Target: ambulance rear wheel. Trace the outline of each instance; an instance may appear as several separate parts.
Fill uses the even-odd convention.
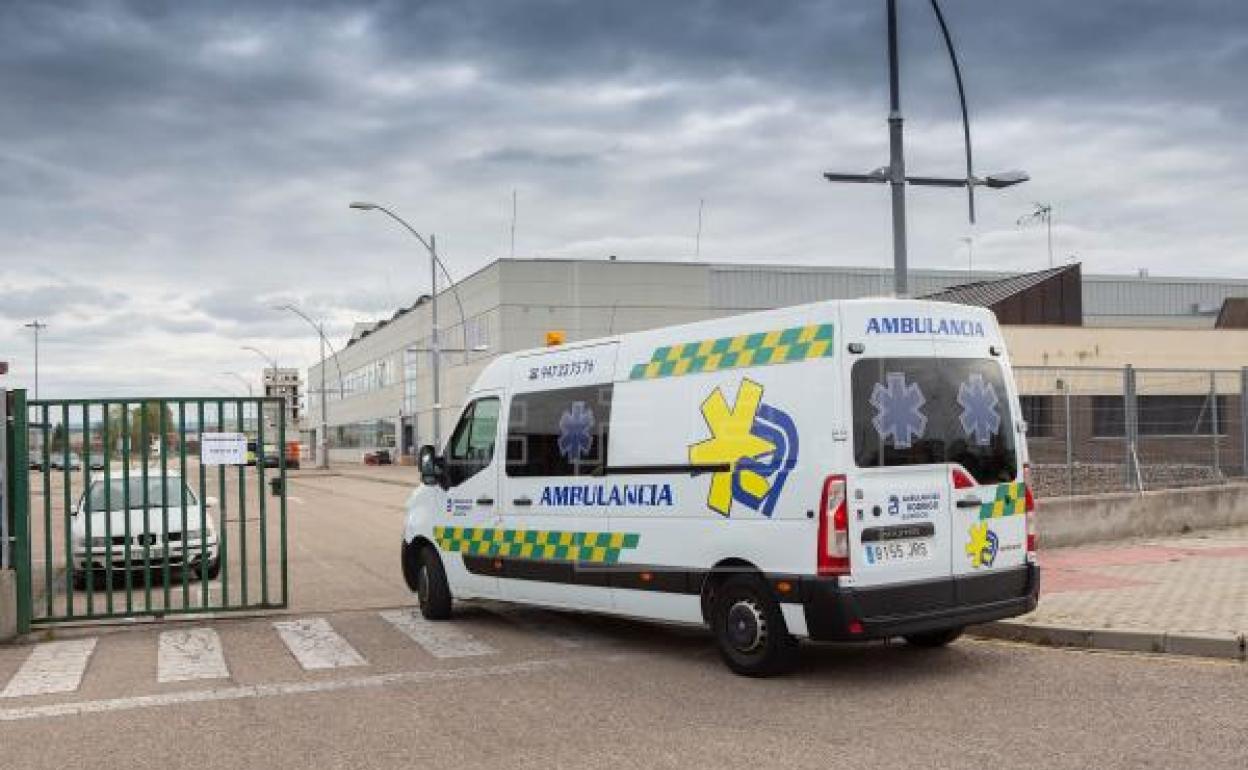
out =
[[[728,579],[716,590],[710,618],[711,626],[720,654],[726,665],[737,674],[758,677],[773,676],[790,670],[797,660],[798,644],[788,631],[779,605],[764,584],[754,576],[738,575]]]
[[[961,636],[964,630],[963,626],[929,632],[908,635],[903,638],[909,645],[922,648],[937,648],[945,646],[951,643]]]
[[[433,547],[427,546],[420,550],[416,578],[416,591],[422,616],[429,620],[445,620],[451,617],[451,594],[445,571],[440,558]]]

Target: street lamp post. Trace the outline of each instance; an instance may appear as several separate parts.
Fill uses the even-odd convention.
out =
[[[356,201],[349,204],[352,209],[367,211],[380,211],[398,223],[419,241],[429,253],[431,262],[431,333],[433,409],[434,446],[441,449],[440,410],[440,376],[441,356],[438,314],[437,272],[440,268],[447,278],[460,310],[461,322],[466,337],[466,321],[458,292],[448,271],[437,255],[435,236],[431,234],[428,240],[421,236],[414,228],[398,215],[386,207],[376,203]]]
[[[318,467],[324,469],[328,468],[328,432],[326,370],[327,366],[326,349],[327,344],[333,352],[335,364],[338,368],[340,392],[340,398],[343,397],[342,375],[336,351],[324,333],[323,323],[314,321],[302,311],[292,304],[286,304],[273,308],[277,310],[288,310],[301,318],[311,326],[318,335],[320,344],[320,434],[318,444]]]
[[[272,369],[272,381],[276,386],[278,371],[278,365],[277,360],[258,348],[253,346],[241,346],[241,349],[250,351],[255,353],[263,359]],[[263,406],[260,407],[258,419],[264,421],[264,411]],[[283,401],[281,408],[285,410],[286,406]],[[285,413],[283,410],[282,419],[284,420]],[[268,394],[266,389],[265,395]]]
[[[40,331],[47,328],[47,324],[36,319],[31,322],[24,324],[25,328],[29,328],[33,330],[34,334],[34,399],[39,400],[39,339]]]
[[[903,119],[900,98],[900,81],[896,0],[887,0],[887,33],[889,76],[890,108],[888,117],[890,157],[889,165],[865,174],[857,173],[827,172],[823,175],[829,182],[888,183],[891,189],[891,199],[894,263],[894,290],[898,297],[908,294],[905,188],[907,184],[942,187],[963,187],[968,189],[969,215],[971,223],[975,222],[974,187],[981,186],[995,189],[1007,187],[1027,181],[1030,177],[1023,171],[1011,171],[980,177],[973,175],[969,123],[960,69],[954,47],[937,0],[930,0],[940,26],[953,66],[962,110],[967,173],[963,179],[906,175],[904,157]]]

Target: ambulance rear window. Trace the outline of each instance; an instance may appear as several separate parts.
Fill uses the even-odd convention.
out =
[[[852,372],[855,459],[858,467],[875,467],[954,463],[963,465],[977,481],[984,484],[1015,480],[1018,473],[1011,408],[1001,365],[993,359],[944,359],[931,357],[863,359],[855,363]]]

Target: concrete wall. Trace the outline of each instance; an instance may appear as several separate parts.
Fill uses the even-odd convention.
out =
[[[1043,499],[1039,502],[1036,521],[1038,540],[1041,549],[1137,537],[1149,537],[1179,534],[1191,530],[1248,525],[1248,484],[1230,484],[1211,488],[1194,488],[1136,493],[1123,493]]]

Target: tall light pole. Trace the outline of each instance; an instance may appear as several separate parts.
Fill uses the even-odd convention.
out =
[[[429,253],[431,262],[431,340],[432,362],[433,420],[434,446],[441,449],[440,412],[441,407],[440,394],[440,373],[441,355],[438,318],[437,272],[440,268],[447,278],[460,310],[462,327],[466,338],[467,332],[462,303],[459,298],[457,289],[446,268],[437,255],[435,235],[431,234],[427,240],[398,215],[386,207],[376,203],[355,201],[349,204],[350,208],[365,211],[380,211],[399,224],[418,240]]]
[[[47,324],[36,319],[31,322],[24,324],[25,328],[29,328],[33,330],[34,334],[34,399],[39,400],[39,339],[40,331],[47,328]]]
[[[275,310],[287,310],[295,314],[309,324],[318,335],[320,344],[320,434],[318,442],[318,467],[324,469],[329,468],[328,455],[328,434],[326,370],[327,366],[326,349],[327,345],[333,353],[335,363],[338,368],[340,399],[344,397],[342,372],[338,361],[337,352],[329,341],[324,332],[323,323],[315,321],[293,304],[288,303],[280,306],[274,306]]]
[[[827,172],[823,175],[829,182],[888,183],[891,189],[891,197],[894,267],[894,291],[897,296],[905,296],[908,292],[905,188],[907,184],[926,186],[968,188],[969,221],[975,222],[974,187],[981,186],[997,189],[1028,181],[1029,176],[1023,171],[1011,171],[980,177],[973,175],[969,121],[960,68],[950,34],[937,0],[931,0],[931,5],[939,23],[953,67],[962,109],[967,174],[962,178],[907,176],[904,161],[903,119],[901,109],[896,0],[887,0],[887,35],[890,105],[888,121],[890,156],[889,165],[865,174],[857,173]]]
[[[965,245],[966,243],[968,259],[968,280],[973,279],[973,246],[974,240],[972,236],[965,236],[960,239]]]
[[[272,381],[276,386],[277,378],[277,371],[278,367],[277,360],[258,348],[253,346],[241,346],[241,349],[250,351],[255,353],[271,366],[273,374]],[[262,421],[265,419],[263,406],[261,406],[259,413],[258,420]],[[285,402],[281,408],[285,410]],[[265,395],[267,395],[267,389],[265,389]],[[282,417],[284,420],[284,412]],[[284,451],[284,447],[281,451]]]

